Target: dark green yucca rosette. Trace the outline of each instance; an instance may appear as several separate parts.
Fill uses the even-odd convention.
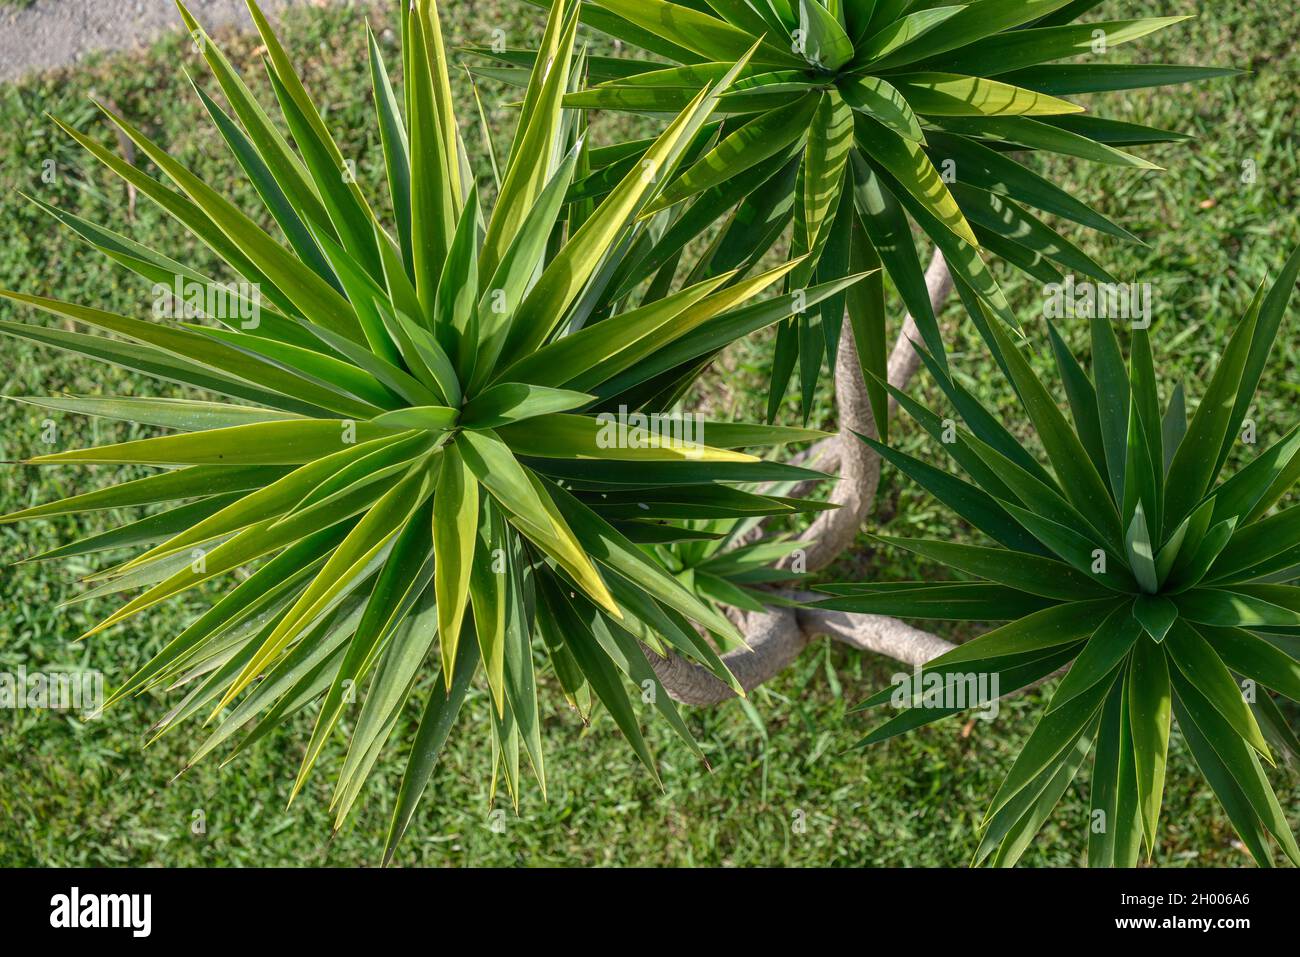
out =
[[[1188,18],[1170,17],[1084,21],[1100,0],[978,0],[952,4],[904,0],[592,0],[582,5],[581,21],[638,52],[587,58],[588,87],[565,98],[568,106],[653,115],[674,114],[739,64],[743,69],[690,145],[689,162],[647,210],[664,212],[664,239],[627,258],[618,281],[627,288],[661,270],[676,269],[681,248],[723,218],[723,235],[711,243],[696,271],[723,270],[766,253],[793,222],[790,244],[795,256],[812,253],[789,277],[790,289],[883,264],[938,363],[947,362],[912,235],[915,226],[943,253],[964,298],[977,295],[1009,324],[1015,319],[985,261],[990,254],[1045,282],[1060,278],[1059,267],[1106,281],[1109,272],[1032,210],[1127,241],[1134,236],[1032,168],[1034,154],[1057,155],[1139,171],[1159,168],[1129,151],[1133,147],[1186,140],[1183,134],[1104,117],[1104,97],[1085,111],[1077,97],[1198,81],[1239,71],[1210,67],[1116,62],[1115,50]],[[806,421],[823,365],[833,370],[846,302],[864,369],[882,375],[887,357],[884,287],[879,276],[781,324],[769,397],[771,419],[797,366]],[[573,185],[574,197],[599,197],[639,162],[650,140],[592,150],[589,173]],[[537,57],[534,50],[476,47],[477,74],[523,86]],[[886,423],[885,390],[869,380],[877,423]]]
[[[1300,756],[1300,742],[1278,699],[1300,700],[1300,508],[1288,499],[1300,477],[1300,424],[1255,450],[1257,425],[1247,418],[1300,271],[1298,250],[1270,289],[1261,288],[1229,340],[1190,421],[1181,383],[1160,402],[1149,334],[1135,328],[1126,365],[1111,321],[1092,318],[1090,377],[1051,324],[1048,328],[1060,382],[1049,390],[996,321],[982,324],[1038,439],[1039,457],[925,353],[924,360],[964,427],[891,388],[908,413],[941,443],[966,478],[950,474],[872,440],[871,447],[983,534],[989,545],[883,538],[949,568],[961,581],[820,586],[836,596],[818,607],[912,618],[1006,623],[930,662],[908,685],[879,692],[861,707],[905,706],[863,740],[876,743],[989,700],[1014,691],[1066,670],[986,813],[975,860],[1015,864],[1092,752],[1088,833],[1088,864],[1131,867],[1156,845],[1170,734],[1175,725],[1247,849],[1262,866],[1272,862],[1271,838],[1293,864],[1300,865],[1300,851],[1264,769],[1278,754]],[[1233,475],[1222,475],[1235,445],[1245,438],[1247,463]],[[1058,409],[1057,395],[1066,397],[1070,416]]]

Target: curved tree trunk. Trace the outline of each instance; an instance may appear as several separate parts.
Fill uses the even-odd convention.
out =
[[[834,376],[839,420],[839,434],[814,447],[803,459],[825,470],[838,471],[840,479],[830,498],[839,508],[823,512],[799,538],[807,544],[802,554],[805,571],[824,569],[852,545],[873,506],[880,478],[881,459],[853,433],[877,437],[878,431],[867,395],[850,322],[843,325]],[[824,634],[865,651],[886,655],[910,666],[922,664],[955,646],[943,639],[890,617],[785,607],[745,616],[740,625],[750,647],[725,654],[723,660],[746,691],[757,687],[787,668],[813,639]],[[701,666],[670,653],[665,659],[651,652],[647,656],[663,686],[675,700],[695,706],[713,706],[734,696],[734,691]],[[905,320],[888,361],[888,381],[899,389],[906,387],[921,363],[912,343],[921,337],[910,314]],[[938,312],[954,288],[946,263],[937,249],[925,275],[933,309]],[[818,596],[800,593],[787,596],[807,600]],[[794,559],[793,555],[782,564],[787,568]],[[891,415],[897,402],[890,398]]]

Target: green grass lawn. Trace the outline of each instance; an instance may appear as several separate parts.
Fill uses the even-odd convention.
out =
[[[662,761],[663,792],[640,770],[607,715],[584,728],[551,685],[543,694],[550,800],[527,788],[518,812],[493,815],[486,781],[491,761],[485,693],[474,693],[397,860],[402,864],[847,865],[964,865],[974,849],[974,826],[1042,705],[1040,693],[1010,700],[996,722],[949,720],[867,751],[850,750],[869,724],[846,710],[898,670],[894,664],[821,642],[751,701],[687,714],[712,768],[704,768],[656,721],[647,732]],[[1117,55],[1249,68],[1237,79],[1109,97],[1106,114],[1193,133],[1194,144],[1146,149],[1168,172],[1141,174],[1082,164],[1055,163],[1050,174],[1148,242],[1144,248],[1068,233],[1121,278],[1154,283],[1157,309],[1153,340],[1166,391],[1181,379],[1198,398],[1210,367],[1253,289],[1300,239],[1297,144],[1300,7],[1239,2],[1179,3],[1103,3],[1098,19],[1188,12],[1206,6],[1203,17]],[[0,712],[0,864],[268,865],[375,864],[417,711],[398,733],[348,828],[330,838],[328,773],[317,774],[290,809],[284,804],[313,720],[308,713],[225,767],[209,760],[176,778],[201,736],[198,726],[185,726],[144,750],[146,731],[175,697],[157,693],[126,701],[95,723],[47,712]],[[178,258],[202,262],[203,253],[145,199],[131,209],[125,187],[84,157],[44,116],[46,110],[112,143],[86,97],[91,92],[115,105],[208,181],[249,197],[180,70],[196,64],[187,43],[172,38],[141,57],[103,60],[0,90],[0,285],[137,314],[148,289],[77,244],[19,190],[152,242]],[[123,517],[92,514],[0,530],[0,671],[93,667],[118,684],[196,614],[215,588],[79,644],[71,641],[112,605],[104,601],[68,605],[92,564],[18,565],[13,562]],[[380,156],[370,116],[360,9],[348,7],[289,14],[283,34],[363,182],[376,183]],[[1158,865],[1251,865],[1174,734]],[[153,381],[7,339],[4,343],[5,394],[96,393],[159,394]],[[718,413],[756,419],[763,407],[771,342],[761,337],[734,347],[694,396]],[[1293,423],[1300,382],[1300,316],[1293,310],[1253,413],[1262,442],[1272,442]],[[887,470],[871,529],[891,534],[962,539],[969,534],[932,501]],[[524,4],[444,4],[448,31],[458,45],[486,41],[497,27],[517,46],[537,37],[541,21]],[[1031,865],[1081,864],[1087,818],[1086,766],[1023,861]],[[954,303],[943,314],[958,374],[1016,428],[1018,413]],[[83,469],[17,467],[0,470],[0,513],[59,497],[90,485]],[[876,550],[866,538],[830,572],[843,580],[914,578],[933,571],[904,554]],[[44,413],[7,401],[0,405],[0,459],[18,459],[38,448]],[[1039,285],[1002,271],[1004,286],[1046,356]],[[136,436],[135,427],[67,416],[56,422],[68,445]],[[499,147],[510,129],[503,91],[488,89],[489,116]],[[938,460],[926,437],[902,421],[896,439],[906,450]],[[1271,773],[1280,797],[1297,820],[1295,772]],[[227,50],[252,73],[255,41],[241,36]],[[596,137],[617,136],[620,119],[597,116]],[[927,404],[938,404],[937,389],[916,383]],[[0,319],[34,319],[0,304]],[[823,427],[834,423],[825,401],[816,411]],[[1068,328],[1073,346],[1085,342],[1085,329]],[[1258,175],[1242,182],[1248,160]]]

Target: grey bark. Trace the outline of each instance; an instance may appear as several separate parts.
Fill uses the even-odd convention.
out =
[[[803,557],[808,572],[824,568],[851,546],[874,503],[880,476],[880,459],[854,432],[877,438],[877,428],[866,393],[850,323],[844,323],[834,376],[839,420],[839,434],[812,448],[802,460],[825,471],[838,471],[840,479],[830,499],[841,507],[822,513],[800,537],[806,544]],[[950,642],[893,618],[804,608],[769,608],[765,613],[747,615],[741,626],[749,647],[721,656],[746,692],[771,679],[792,663],[812,639],[825,635],[864,651],[881,654],[911,666],[924,663],[955,647]],[[699,665],[670,653],[666,659],[650,653],[649,660],[665,689],[677,702],[704,707],[716,705],[734,696],[732,689]],[[888,362],[888,381],[900,389],[905,387],[921,365],[912,343],[921,340],[914,319],[907,315]],[[942,255],[936,250],[925,275],[932,307],[937,313],[952,291],[952,279]],[[804,600],[818,597],[802,593],[789,595]],[[890,399],[891,415],[897,405]]]

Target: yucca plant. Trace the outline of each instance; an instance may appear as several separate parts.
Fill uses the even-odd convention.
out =
[[[489,692],[494,772],[518,801],[522,751],[545,790],[534,650],[544,647],[565,696],[584,718],[601,702],[653,775],[654,762],[639,727],[638,702],[647,702],[687,741],[691,736],[646,658],[672,648],[741,690],[717,654],[742,638],[709,599],[655,560],[654,545],[708,536],[678,520],[796,514],[804,504],[735,487],[817,475],[734,451],[819,436],[806,430],[705,422],[659,429],[661,374],[843,290],[851,280],[741,305],[788,273],[789,265],[748,279],[730,273],[674,291],[666,285],[609,309],[603,282],[666,178],[630,171],[601,202],[580,210],[565,201],[583,151],[578,116],[561,108],[575,58],[576,5],[556,0],[490,214],[483,209],[459,135],[435,4],[401,5],[405,110],[394,93],[375,36],[368,37],[374,98],[393,219],[386,227],[362,190],[262,12],[249,2],[290,143],[184,6],[180,10],[238,123],[198,85],[195,90],[281,235],[272,235],[121,116],[104,113],[173,184],[156,181],[85,133],[63,126],[83,147],[195,233],[244,285],[224,287],[232,312],[183,322],[140,319],[14,291],[2,296],[104,334],[7,321],[3,331],[200,390],[206,398],[53,397],[24,399],[46,408],[127,420],[174,434],[37,456],[29,463],[155,466],[165,471],[6,515],[6,522],[166,502],[167,509],[36,557],[43,560],[146,545],[145,550],[97,572],[87,598],[143,589],[89,631],[94,635],[215,578],[229,588],[110,697],[181,685],[188,693],[157,725],[160,734],[195,716],[213,727],[194,760],[221,746],[242,750],[307,706],[317,706],[315,727],[293,788],[295,796],[335,732],[350,727],[333,803],[341,825],[422,679],[440,670],[415,736],[389,833],[388,854],[405,829],[476,674]],[[162,289],[212,289],[215,280],[139,241],[51,208],[87,242]],[[645,153],[645,162],[670,173],[740,68],[700,92]]]
[[[649,56],[588,58],[590,87],[565,99],[571,107],[674,114],[748,55],[738,81],[717,103],[718,122],[704,130],[684,171],[649,207],[651,212],[685,204],[662,241],[627,263],[628,285],[669,264],[679,249],[732,209],[725,238],[710,249],[736,254],[768,250],[793,219],[793,254],[812,253],[788,280],[795,288],[816,274],[823,282],[882,262],[938,363],[947,362],[910,230],[915,224],[943,253],[964,298],[976,293],[1008,322],[1010,309],[982,257],[986,251],[1037,277],[1056,274],[1056,264],[1107,281],[1109,273],[1026,206],[1125,240],[1131,233],[1017,160],[1015,153],[1056,154],[1140,170],[1158,168],[1125,148],[1186,139],[1182,134],[1090,115],[1067,97],[1190,82],[1237,72],[1207,67],[1109,63],[1098,58],[1119,46],[1187,19],[1172,17],[1078,23],[1100,0],[976,0],[963,4],[891,0],[594,0],[583,5],[583,21]],[[781,325],[769,398],[771,419],[798,364],[806,422],[825,355],[833,369],[846,298],[839,295]],[[883,286],[868,281],[852,292],[849,313],[867,371],[883,371],[886,355]],[[574,186],[580,194],[597,193],[637,160],[637,143],[603,151],[592,174]],[[479,68],[480,73],[522,85],[535,55],[529,50],[473,49],[505,66]],[[871,382],[877,423],[886,424],[884,391]]]
[[[684,519],[692,537],[655,546],[659,559],[682,583],[711,601],[722,614],[732,609],[763,614],[768,606],[794,603],[771,589],[773,585],[787,585],[806,577],[796,558],[805,543],[786,534],[764,535],[761,526],[775,515],[770,502],[782,503],[803,513],[820,512],[833,507],[829,503],[787,498],[792,482],[765,486],[761,502],[747,516],[719,515],[718,510],[701,501],[674,503],[673,517]],[[627,511],[631,516],[648,507],[648,502],[638,502]],[[647,491],[642,498],[656,495]]]
[[[1072,423],[996,321],[983,324],[1046,456],[1046,465],[926,353],[924,360],[966,428],[893,389],[899,401],[968,475],[967,481],[876,442],[873,448],[994,543],[987,545],[881,538],[953,570],[959,581],[821,586],[838,597],[819,604],[834,609],[926,619],[1009,622],[935,659],[910,679],[865,701],[864,709],[892,702],[903,709],[866,736],[864,744],[877,743],[1067,669],[983,818],[976,860],[1015,864],[1092,750],[1088,863],[1129,867],[1156,844],[1172,719],[1246,847],[1262,866],[1271,863],[1270,834],[1291,862],[1300,866],[1300,851],[1260,762],[1274,763],[1274,749],[1300,754],[1300,742],[1269,691],[1300,702],[1300,506],[1276,509],[1300,479],[1300,426],[1294,426],[1230,477],[1218,479],[1241,434],[1254,441],[1248,414],[1300,270],[1298,250],[1267,294],[1263,285],[1232,335],[1189,423],[1181,384],[1169,394],[1162,414],[1148,334],[1134,331],[1127,369],[1111,322],[1091,318],[1091,379],[1050,324],[1051,344]]]

